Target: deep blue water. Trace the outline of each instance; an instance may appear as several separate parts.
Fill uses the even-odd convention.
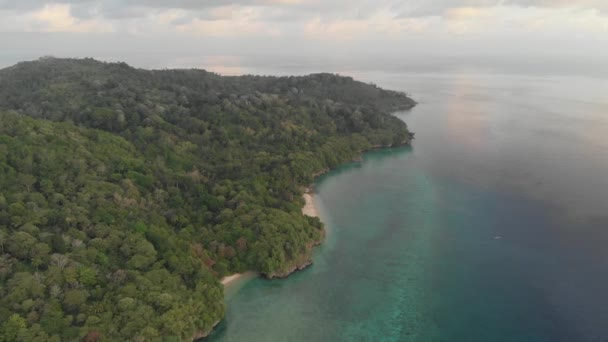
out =
[[[317,202],[328,231],[327,241],[316,251],[314,266],[285,280],[250,280],[227,290],[228,315],[210,339],[216,341],[608,341],[608,95],[608,82],[602,79],[542,76],[530,77],[462,72],[449,74],[353,74],[386,87],[408,91],[420,104],[410,112],[397,113],[417,135],[413,147],[376,151],[365,155],[363,163],[347,165],[317,179]]]

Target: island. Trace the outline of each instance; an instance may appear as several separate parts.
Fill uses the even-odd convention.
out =
[[[312,249],[324,239],[323,225],[315,214],[301,212],[306,203],[302,196],[314,177],[341,164],[357,160],[364,150],[410,144],[413,135],[403,121],[391,115],[393,111],[412,108],[416,103],[404,93],[387,90],[335,74],[281,77],[247,75],[228,77],[201,70],[143,70],[121,63],[108,63],[90,59],[66,59],[46,57],[0,70],[0,341],[130,341],[191,340],[205,336],[225,316],[222,277],[253,270],[266,278],[284,277],[311,264]]]

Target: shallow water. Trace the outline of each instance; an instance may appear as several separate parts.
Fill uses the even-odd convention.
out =
[[[448,74],[393,74],[369,73],[352,75],[392,88],[408,91],[420,104],[414,110],[397,114],[417,133],[413,147],[376,151],[365,155],[363,163],[347,165],[318,179],[316,200],[329,234],[326,241],[316,252],[313,266],[284,280],[250,280],[227,294],[228,314],[209,340],[218,341],[608,341],[608,185],[608,82],[602,79],[541,76],[531,77],[461,72]]]

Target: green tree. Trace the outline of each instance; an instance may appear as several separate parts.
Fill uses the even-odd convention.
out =
[[[9,240],[8,251],[13,255],[18,258],[23,259],[27,259],[31,254],[36,244],[36,239],[26,232],[20,231],[13,233]]]
[[[7,321],[2,324],[2,333],[3,341],[10,342],[17,341],[20,336],[24,334],[26,329],[26,321],[20,316],[16,314],[12,314]]]

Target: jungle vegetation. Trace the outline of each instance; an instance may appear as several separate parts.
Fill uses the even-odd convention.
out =
[[[403,93],[390,91],[334,74],[316,74],[302,77],[222,76],[201,70],[141,70],[122,63],[105,63],[90,59],[44,58],[0,70],[0,341],[122,341],[189,340],[197,334],[208,331],[224,316],[223,289],[218,279],[230,273],[254,270],[271,277],[285,274],[324,237],[320,220],[302,215],[302,188],[312,182],[314,173],[347,162],[374,146],[407,145],[412,137],[404,122],[389,114],[393,110],[413,107],[416,103]]]

